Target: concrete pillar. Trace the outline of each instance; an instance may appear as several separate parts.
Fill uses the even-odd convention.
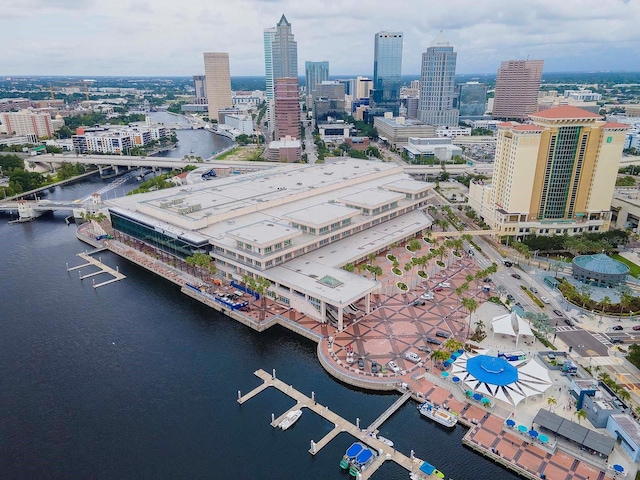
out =
[[[321,315],[322,323],[324,323],[327,321],[326,318],[326,302],[322,301],[321,302],[321,309],[320,313]]]
[[[370,314],[371,312],[371,293],[367,293],[367,294],[365,297],[365,312],[366,314]]]
[[[102,176],[103,174],[103,167],[102,165],[98,165],[99,175]]]
[[[118,165],[114,165],[112,166],[116,175],[119,173],[119,167]]]
[[[338,331],[342,331],[343,329],[343,323],[344,311],[343,307],[338,307]]]

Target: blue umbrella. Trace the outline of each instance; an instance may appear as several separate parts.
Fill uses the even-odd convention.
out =
[[[456,359],[461,355],[460,353],[456,352],[454,352],[451,356],[451,358]]]
[[[507,426],[511,427],[515,426],[515,421],[511,419],[507,419],[506,422]]]
[[[456,376],[454,376],[453,378],[452,376],[452,380],[454,383],[458,383],[460,380],[460,378]]]
[[[530,430],[529,433],[530,436],[534,438],[538,437],[539,433],[535,430]]]
[[[617,472],[622,472],[624,471],[624,467],[618,464],[615,464],[611,467]]]
[[[449,376],[449,372],[442,372],[441,375],[443,377],[447,377]]]
[[[523,433],[525,433],[529,430],[528,429],[527,427],[523,425],[519,425],[518,428],[519,431]]]
[[[444,361],[444,366],[449,367],[453,362],[451,360],[448,360]]]
[[[478,401],[480,401],[482,397],[482,395],[478,393],[474,393],[473,396],[474,399]]]
[[[462,354],[464,353],[464,350],[463,349],[459,349],[457,352],[457,353]]]
[[[539,435],[538,440],[543,443],[548,443],[549,439],[546,435]]]

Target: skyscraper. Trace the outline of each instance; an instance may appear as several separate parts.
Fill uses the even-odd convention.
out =
[[[534,124],[501,123],[498,128],[492,184],[471,183],[468,202],[489,225],[501,235],[520,237],[532,234],[548,235],[577,234],[584,232],[608,230],[611,216],[610,204],[615,185],[619,163],[626,136],[627,125],[601,121],[600,115],[571,106],[562,106],[529,115]]]
[[[373,89],[370,95],[370,117],[379,116],[387,112],[392,112],[397,116],[400,103],[400,91],[402,62],[403,32],[396,32],[382,31],[375,34],[374,41],[374,68]]]
[[[229,59],[228,53],[204,53],[204,62],[206,82],[206,95],[208,102],[208,114],[210,119],[214,120],[218,120],[218,109],[232,108],[232,99],[230,78]]]
[[[423,122],[438,126],[458,126],[459,111],[454,108],[455,86],[455,71],[457,54],[441,32],[432,42],[431,45],[422,56],[421,76],[420,85],[421,86],[418,117]]]
[[[275,135],[277,141],[288,136],[298,139],[300,138],[300,111],[298,91],[298,77],[292,78],[277,78],[275,82]]]
[[[279,78],[292,77],[298,78],[297,49],[297,44],[292,33],[291,25],[287,20],[283,14],[276,27],[276,31],[274,36],[272,45],[273,77],[275,79]]]
[[[486,108],[487,85],[477,82],[468,82],[458,85],[458,108],[461,116],[469,117],[472,116],[483,116]]]
[[[316,85],[328,80],[329,76],[329,61],[314,62],[308,61],[305,62],[306,84],[306,94],[311,95],[315,89]]]
[[[206,99],[206,79],[205,75],[194,75],[193,78],[195,92],[196,104],[198,100]]]
[[[543,60],[512,60],[503,62],[497,74],[492,116],[497,119],[512,120],[525,120],[531,114],[537,111],[537,101],[543,66]]]
[[[274,85],[273,66],[272,45],[277,30],[273,27],[265,29],[263,35],[264,47],[265,65],[266,87],[266,96],[269,101],[274,99]]]

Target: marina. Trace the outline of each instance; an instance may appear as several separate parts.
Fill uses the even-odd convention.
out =
[[[349,460],[348,468],[352,477],[364,480],[370,478],[373,474],[385,461],[390,460],[401,466],[410,472],[418,471],[425,462],[417,458],[412,454],[409,458],[373,435],[369,430],[361,430],[358,425],[354,425],[330,410],[327,406],[322,405],[315,401],[315,395],[312,391],[312,398],[308,397],[275,377],[275,371],[271,374],[263,370],[257,370],[254,374],[262,380],[264,383],[243,396],[238,391],[238,404],[243,404],[268,388],[273,387],[297,401],[293,407],[271,423],[274,427],[279,426],[293,412],[299,411],[303,408],[309,409],[332,423],[335,427],[331,432],[317,443],[311,440],[310,454],[315,455],[341,432],[347,432],[360,441],[351,446],[354,456],[349,456],[349,449],[346,454]],[[433,473],[429,475],[425,473],[418,478],[426,479],[444,478]],[[406,394],[401,397],[402,403],[394,402],[395,410],[411,396]],[[387,409],[383,414],[387,418],[391,415]],[[373,425],[383,423],[376,421]],[[356,445],[363,447],[359,450]]]
[[[78,253],[77,256],[88,262],[77,266],[69,267],[67,262],[67,272],[78,270],[80,280],[82,280],[104,274],[112,275],[112,279],[99,283],[95,283],[95,279],[92,279],[94,289],[125,279],[127,277],[119,272],[119,266],[114,269],[101,262],[101,258],[97,259],[93,258],[92,255],[107,250],[106,246],[89,252]],[[96,267],[99,270],[83,275],[82,274],[82,268]]]

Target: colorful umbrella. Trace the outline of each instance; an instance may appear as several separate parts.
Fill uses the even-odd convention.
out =
[[[519,431],[523,433],[525,433],[529,430],[526,426],[522,425],[519,425],[518,428]]]
[[[546,435],[539,435],[538,440],[543,443],[548,443],[549,439]]]
[[[453,378],[452,376],[452,380],[454,383],[458,383],[460,380],[460,378],[456,376],[454,376]]]
[[[447,371],[443,372],[442,371],[441,376],[446,378],[447,377],[449,376],[449,372],[445,372]]]
[[[480,401],[482,397],[482,395],[478,393],[474,393],[473,396],[474,399],[478,401]]]
[[[515,421],[511,419],[507,419],[506,422],[507,426],[511,427],[515,426]]]
[[[481,400],[483,404],[487,404],[491,403],[491,400],[489,398],[485,397],[483,397],[482,400]]]
[[[530,436],[534,438],[538,437],[539,433],[535,430],[531,430],[528,432]]]
[[[615,464],[611,467],[617,472],[622,472],[624,471],[624,467],[618,464]]]

